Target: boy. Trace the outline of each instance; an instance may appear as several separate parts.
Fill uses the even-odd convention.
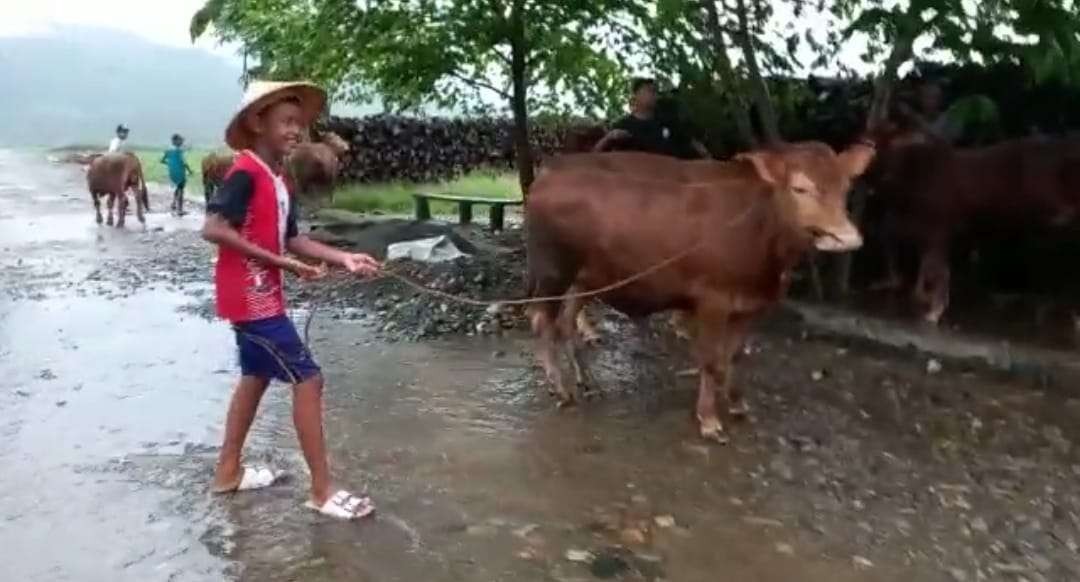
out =
[[[317,242],[297,232],[297,210],[281,175],[283,160],[324,107],[326,98],[322,90],[308,83],[255,82],[249,86],[239,109],[226,130],[226,143],[239,153],[225,181],[208,206],[203,238],[219,246],[215,280],[218,315],[234,324],[242,374],[228,410],[224,441],[211,490],[220,493],[269,487],[280,476],[270,469],[241,465],[240,452],[262,396],[273,378],[286,381],[293,385],[293,418],[303,453],[311,474],[311,490],[307,506],[327,516],[353,520],[373,514],[374,506],[369,497],[331,490],[328,459],[322,425],[322,375],[285,312],[281,270],[289,271],[307,280],[323,276],[326,267],[316,267],[283,255],[286,249],[294,254],[338,265],[353,273],[370,276],[380,268],[377,262],[367,255],[346,253]]]
[[[185,161],[182,148],[184,140],[180,134],[174,134],[171,139],[173,147],[164,153],[161,163],[167,165],[169,176],[175,187],[174,197],[171,208],[179,217],[185,214],[183,209],[184,193],[187,176],[192,175],[192,171]]]
[[[123,151],[124,144],[129,134],[129,129],[121,123],[116,129],[116,135],[110,142],[108,150],[109,153],[113,153]]]

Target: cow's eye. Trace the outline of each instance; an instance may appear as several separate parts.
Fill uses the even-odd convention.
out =
[[[810,196],[815,193],[810,188],[799,186],[793,186],[793,193],[800,196]]]

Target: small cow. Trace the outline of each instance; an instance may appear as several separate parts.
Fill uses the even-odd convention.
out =
[[[99,156],[92,160],[87,171],[87,182],[96,213],[96,222],[101,225],[102,219],[100,198],[107,195],[108,216],[106,224],[113,226],[113,212],[115,201],[119,196],[119,206],[116,227],[123,228],[128,205],[127,192],[130,188],[135,190],[136,212],[139,222],[145,225],[145,212],[149,211],[148,193],[140,162],[133,153],[110,153]]]
[[[228,172],[234,162],[235,154],[231,152],[212,152],[202,159],[201,168],[204,191],[204,201],[208,205],[213,194],[223,183]]]
[[[319,142],[306,142],[297,145],[286,159],[287,174],[291,182],[293,194],[305,196],[330,190],[336,181],[339,173],[340,158],[349,150],[349,144],[335,133],[328,132],[321,134]]]
[[[589,292],[617,283],[677,257],[673,263],[598,296],[601,301],[635,319],[672,309],[688,313],[695,324],[694,350],[701,371],[696,411],[701,437],[722,442],[727,439],[716,409],[715,390],[719,386],[732,414],[744,414],[747,410],[740,391],[730,386],[730,364],[752,320],[784,296],[790,281],[790,271],[811,248],[829,252],[851,251],[861,246],[863,238],[846,213],[846,198],[853,178],[863,173],[875,153],[869,144],[859,144],[838,155],[824,143],[806,142],[742,154],[735,163],[738,170],[725,180],[699,183],[647,180],[608,171],[569,168],[546,171],[536,180],[526,204],[529,295],[538,298],[564,295],[571,289]],[[581,300],[547,301],[529,306],[529,318],[539,341],[537,356],[561,405],[573,404],[586,377],[582,360],[584,343],[572,326]],[[569,356],[577,378],[577,388],[569,392],[557,356],[569,337]]]
[[[917,133],[907,132],[883,142],[882,164],[872,173],[882,220],[881,230],[886,244],[888,274],[881,287],[895,287],[901,283],[894,252],[897,239],[915,243],[920,253],[919,271],[913,289],[914,300],[923,308],[922,317],[926,322],[937,324],[949,305],[951,271],[948,259],[952,241],[958,235],[969,231],[977,224],[993,224],[998,230],[1067,225],[1080,214],[1080,139],[1029,138],[1010,140],[991,146],[972,148],[955,148]]]

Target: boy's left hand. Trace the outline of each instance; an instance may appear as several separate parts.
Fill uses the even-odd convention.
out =
[[[366,276],[370,276],[376,274],[381,268],[381,264],[369,255],[361,253],[350,253],[345,256],[342,261],[342,266],[351,273]]]

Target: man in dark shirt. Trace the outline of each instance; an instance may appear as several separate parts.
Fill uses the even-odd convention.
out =
[[[615,123],[614,128],[594,146],[594,151],[600,152],[613,148],[653,153],[677,157],[685,157],[687,149],[691,151],[690,157],[712,157],[707,149],[699,142],[682,135],[680,128],[672,126],[669,120],[661,120],[656,118],[656,109],[658,98],[655,80],[640,78],[633,81],[631,87],[631,113]]]

